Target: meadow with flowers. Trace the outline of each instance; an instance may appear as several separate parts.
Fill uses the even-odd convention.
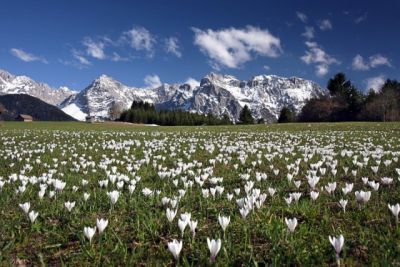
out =
[[[28,266],[32,265],[125,266],[249,266],[260,265],[337,266],[400,265],[400,228],[398,220],[400,209],[400,123],[291,124],[285,125],[193,127],[134,127],[127,125],[68,123],[35,123],[30,124],[18,123],[5,123],[0,126],[0,265]]]

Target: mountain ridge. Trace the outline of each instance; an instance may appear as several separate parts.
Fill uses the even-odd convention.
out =
[[[291,106],[298,112],[308,99],[327,92],[315,82],[297,77],[283,77],[275,75],[256,75],[247,80],[240,80],[231,75],[211,72],[202,78],[199,85],[194,87],[186,83],[163,84],[154,88],[144,88],[128,86],[105,74],[99,76],[80,92],[76,92],[63,88],[56,89],[56,93],[47,91],[52,89],[46,84],[36,82],[28,77],[24,76],[28,84],[21,89],[16,85],[6,87],[15,89],[10,92],[15,91],[35,96],[49,103],[54,103],[66,113],[79,120],[84,120],[88,115],[107,119],[109,108],[116,103],[127,109],[134,100],[152,103],[159,109],[183,109],[188,111],[219,116],[226,114],[234,121],[238,120],[240,112],[244,105],[248,105],[255,118],[262,118],[267,122],[277,121],[280,110],[285,106]],[[0,76],[0,94],[5,94],[1,83],[6,79],[14,81],[18,77],[8,73]]]

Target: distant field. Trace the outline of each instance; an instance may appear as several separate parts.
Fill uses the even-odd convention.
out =
[[[271,131],[278,130],[289,131],[324,131],[328,130],[337,131],[347,131],[358,130],[363,131],[372,130],[395,131],[400,131],[400,123],[396,122],[388,122],[384,123],[380,122],[357,122],[335,123],[297,123],[277,124],[255,125],[214,126],[150,126],[138,124],[124,123],[97,123],[75,122],[32,122],[28,123],[20,122],[0,122],[0,129],[8,130],[17,129],[33,129],[66,130],[142,130],[181,131],[179,130],[195,131],[201,129],[212,131]]]
[[[35,266],[39,265],[114,266],[162,266],[166,265],[205,266],[213,264],[206,238],[220,240],[221,246],[215,258],[215,266],[265,266],[328,266],[337,264],[336,252],[328,237],[343,235],[344,243],[338,255],[342,266],[400,266],[400,227],[396,222],[396,207],[391,211],[387,206],[400,203],[400,123],[339,123],[182,127],[162,127],[109,123],[94,124],[75,122],[2,122],[0,128],[0,265]],[[182,248],[174,260],[171,243],[175,239],[182,242]],[[109,220],[104,232],[100,233],[96,218]],[[84,227],[91,227],[95,232],[90,242],[90,235],[84,233]],[[220,222],[219,216],[225,216],[229,223]],[[285,219],[295,219],[297,223],[290,223]]]

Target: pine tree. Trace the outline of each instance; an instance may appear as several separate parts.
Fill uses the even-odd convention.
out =
[[[278,123],[283,123],[294,122],[296,117],[295,113],[292,108],[287,107],[283,107],[281,111],[278,119]]]
[[[242,124],[254,124],[254,118],[253,118],[250,110],[246,104],[241,111],[239,117],[239,123]]]

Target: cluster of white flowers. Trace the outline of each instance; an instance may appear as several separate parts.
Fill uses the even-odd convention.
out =
[[[296,218],[295,209],[304,201],[309,201],[314,205],[323,199],[331,199],[337,206],[338,213],[353,212],[368,208],[369,203],[378,193],[399,183],[400,168],[395,168],[397,177],[388,177],[385,169],[398,164],[399,151],[389,150],[374,144],[372,138],[358,139],[344,150],[334,145],[342,135],[341,131],[326,137],[306,136],[301,133],[220,133],[201,132],[180,134],[163,132],[100,132],[52,132],[53,143],[41,143],[34,132],[23,136],[32,140],[30,145],[17,144],[13,137],[2,135],[1,159],[9,164],[6,177],[0,177],[0,191],[11,190],[22,200],[28,192],[34,191],[38,202],[49,202],[63,195],[69,200],[62,203],[68,216],[80,216],[80,207],[92,201],[99,201],[100,197],[109,201],[110,214],[119,207],[120,202],[134,197],[145,199],[161,208],[165,223],[176,226],[181,240],[174,239],[166,245],[176,261],[184,247],[185,229],[190,228],[190,238],[196,238],[196,232],[206,221],[200,214],[186,206],[185,201],[195,194],[200,206],[218,202],[220,206],[231,205],[236,208],[215,214],[215,223],[220,225],[222,232],[216,232],[214,237],[205,236],[210,254],[210,261],[215,262],[225,236],[229,232],[231,220],[246,222],[260,210],[267,208],[270,202],[281,203],[292,212],[291,216],[281,218],[282,223],[294,237],[307,222],[307,218]],[[98,218],[95,227],[83,226],[83,234],[91,243],[96,231],[101,234],[108,225],[108,220]],[[36,208],[36,198],[31,196],[29,202],[18,204],[33,225],[40,214],[31,209],[31,203]],[[338,257],[344,245],[344,236],[328,237]],[[397,224],[400,210],[399,204],[384,203],[395,217]],[[236,174],[225,177],[223,169],[228,168]],[[79,194],[79,198],[68,198],[71,192]],[[142,168],[152,171],[147,176],[143,176]],[[34,173],[42,172],[38,177]],[[96,144],[91,142],[96,138]]]

